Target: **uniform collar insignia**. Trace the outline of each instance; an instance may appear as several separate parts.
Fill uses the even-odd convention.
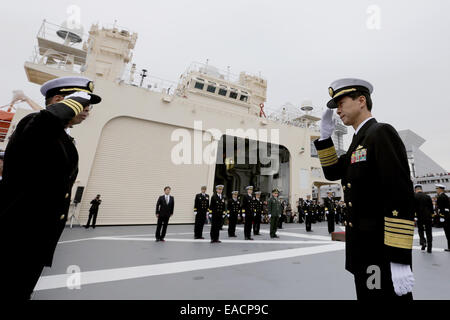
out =
[[[358,150],[363,148],[363,146],[359,145],[357,145],[359,146],[355,149]]]

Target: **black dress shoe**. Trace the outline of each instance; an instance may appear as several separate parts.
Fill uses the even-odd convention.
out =
[[[158,241],[165,242],[165,240],[163,239],[161,239]]]
[[[421,249],[421,250],[425,250],[426,249],[426,245],[422,244]]]
[[[444,251],[450,252],[450,249],[444,249]]]
[[[159,239],[154,240],[157,242],[158,242],[161,240]]]

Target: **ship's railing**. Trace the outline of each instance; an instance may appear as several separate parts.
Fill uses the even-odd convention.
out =
[[[66,28],[60,25],[43,20],[40,28],[37,34],[37,37],[52,41],[59,43],[63,43],[65,39],[63,39],[57,35],[57,31],[64,30],[71,31]],[[69,42],[68,45],[75,48],[82,50],[83,41],[82,42],[76,43]],[[82,40],[88,40],[89,35],[85,32],[80,32],[76,32],[81,35]],[[67,32],[67,37],[69,34]]]
[[[186,76],[192,72],[196,72],[214,77],[218,79],[224,80],[228,82],[239,83],[239,75],[232,73],[230,67],[226,70],[222,70],[211,65],[207,63],[192,62],[182,75],[182,77]]]
[[[64,70],[73,72],[78,73],[82,73],[83,69],[86,62],[86,58],[84,57],[57,51],[52,48],[41,47],[36,45],[33,49],[32,53],[29,59],[30,62],[37,64],[45,65],[52,68]],[[75,63],[75,60],[85,62],[82,64]],[[49,63],[53,59],[54,63]],[[41,54],[42,50],[46,53]]]
[[[178,83],[177,82],[145,74],[145,77],[142,77],[142,71],[132,67],[129,67],[124,70],[122,78],[118,81],[137,87],[141,87],[150,91],[156,92],[160,92],[169,95],[173,95],[178,93],[177,90]]]

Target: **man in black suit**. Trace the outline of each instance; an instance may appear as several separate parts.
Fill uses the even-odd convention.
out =
[[[171,188],[167,185],[164,189],[165,194],[159,197],[157,202],[156,209],[156,215],[158,219],[156,232],[155,237],[157,242],[160,241],[165,241],[164,239],[166,232],[168,223],[170,218],[173,214],[174,208],[174,197],[170,195]],[[162,226],[162,232],[160,231]]]

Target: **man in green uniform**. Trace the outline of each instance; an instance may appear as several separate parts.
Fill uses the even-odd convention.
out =
[[[394,299],[401,298],[412,301],[412,288],[415,280],[411,270],[412,256],[412,245],[414,233],[414,201],[413,186],[405,147],[396,130],[389,124],[377,122],[371,115],[372,105],[371,94],[374,87],[367,81],[351,78],[336,80],[329,88],[329,93],[332,99],[327,104],[328,108],[321,119],[321,138],[314,141],[325,176],[329,180],[341,180],[348,209],[346,232],[346,269],[354,275],[357,299]],[[335,127],[332,111],[337,108],[337,114],[345,125],[354,127],[356,133],[346,154],[338,157],[331,136]],[[383,189],[383,202],[373,202],[373,195],[378,193]]]
[[[268,212],[270,220],[270,237],[273,238],[279,238],[276,234],[278,224],[278,220],[279,220],[283,211],[282,203],[281,202],[278,198],[279,193],[278,189],[273,189],[272,192],[272,196],[269,200],[268,205]]]

